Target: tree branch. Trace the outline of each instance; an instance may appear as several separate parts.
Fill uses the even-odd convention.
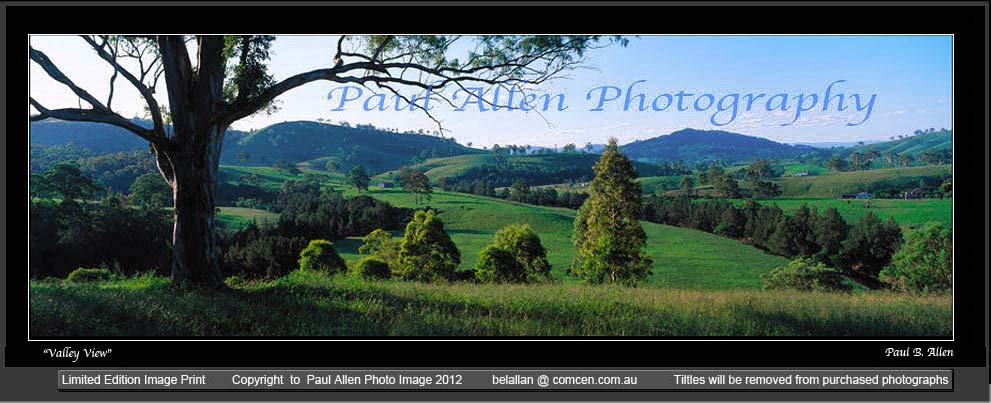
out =
[[[390,35],[385,38],[378,48],[374,53],[371,58],[371,62],[375,63],[378,59],[381,53],[388,45],[394,37],[393,35]]]
[[[151,91],[143,82],[121,66],[113,55],[108,53],[90,37],[84,35],[83,38],[96,51],[98,55],[115,69],[115,76],[119,70],[122,76],[138,90],[146,102],[153,120],[155,134],[165,138],[164,124],[162,119],[160,106]]]
[[[30,116],[30,121],[38,121],[51,118],[67,121],[77,121],[105,123],[123,128],[154,144],[159,142],[161,139],[155,136],[153,131],[140,126],[131,121],[126,119],[115,113],[106,109],[84,109],[68,108],[51,110],[46,108],[33,98],[29,98],[29,102],[40,114]]]
[[[31,59],[41,66],[50,77],[66,86],[76,94],[80,98],[91,104],[95,109],[108,109],[102,103],[86,91],[75,84],[56,67],[52,61],[42,52],[31,47],[29,51]]]
[[[39,111],[38,115],[31,116],[30,121],[37,121],[49,118],[71,121],[79,121],[100,122],[109,124],[123,128],[152,143],[158,142],[163,139],[156,136],[154,131],[142,127],[112,111],[83,89],[73,82],[59,70],[44,53],[30,47],[30,58],[40,65],[49,76],[71,89],[75,94],[92,105],[93,109],[73,108],[58,109],[54,110],[46,108],[33,98],[28,101]]]

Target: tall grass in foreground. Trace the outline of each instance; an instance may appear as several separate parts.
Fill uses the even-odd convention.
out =
[[[819,336],[850,337],[895,336],[949,336],[952,326],[951,296],[913,296],[886,292],[830,293],[780,291],[709,291],[568,284],[521,285],[431,284],[393,281],[371,282],[348,276],[327,277],[310,273],[296,272],[274,281],[235,284],[231,292],[174,289],[166,278],[145,275],[116,281],[73,284],[58,280],[31,281],[30,288],[31,335],[35,337],[58,336],[403,336]]]

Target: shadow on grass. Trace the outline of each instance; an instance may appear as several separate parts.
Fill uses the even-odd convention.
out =
[[[813,295],[802,295],[799,306],[774,298],[754,303],[749,294],[711,297],[712,293],[682,298],[677,291],[658,301],[640,299],[622,289],[497,286],[429,286],[399,282],[377,283],[311,276],[299,279],[285,279],[226,292],[172,289],[163,279],[147,286],[123,287],[102,287],[98,285],[31,284],[31,336],[132,337],[315,336],[635,336],[832,336],[837,337],[922,336],[947,332],[945,315],[940,314],[931,320],[922,320],[926,315],[943,311],[918,305],[907,307],[889,303],[875,310],[867,303],[844,305],[823,312],[816,305],[836,302]],[[776,298],[796,298],[790,294],[782,294]]]

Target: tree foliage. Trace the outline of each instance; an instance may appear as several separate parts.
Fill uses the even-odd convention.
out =
[[[132,203],[150,208],[162,208],[170,205],[172,200],[172,189],[162,178],[160,174],[154,173],[147,173],[138,177],[130,187]]]
[[[358,165],[350,170],[347,176],[348,184],[355,188],[360,192],[367,191],[370,183],[370,178],[368,174],[362,166]]]
[[[52,166],[35,180],[36,181],[31,185],[36,186],[38,194],[48,194],[66,200],[73,201],[79,199],[90,198],[103,191],[101,187],[95,183],[91,177],[82,173],[77,165],[69,163],[61,163]]]
[[[421,211],[416,212],[413,218],[406,227],[405,233],[400,245],[399,256],[399,265],[393,273],[404,279],[430,282],[445,281],[454,278],[454,271],[461,261],[461,255],[457,248],[444,228],[444,225],[433,210]]]
[[[497,247],[493,245],[489,245],[480,252],[478,260],[476,264],[475,276],[478,281],[485,283],[517,283],[526,281],[526,271],[510,252],[505,249]]]
[[[898,290],[914,292],[933,292],[947,290],[952,288],[952,272],[953,268],[952,245],[952,230],[939,222],[931,221],[908,234],[904,244],[892,257],[891,264],[883,269],[880,273],[881,280]]]
[[[873,213],[869,212],[861,217],[851,229],[847,238],[842,245],[840,253],[841,263],[846,270],[847,275],[876,287],[880,284],[879,275],[882,269],[890,263],[892,256],[902,244],[902,236],[900,228],[892,219],[882,222]]]
[[[432,190],[427,176],[418,170],[405,167],[401,170],[399,181],[404,190],[414,195],[414,202],[417,204],[421,204],[425,198],[429,200],[431,196]]]
[[[377,259],[384,262],[393,268],[398,267],[399,255],[399,243],[395,241],[390,233],[382,229],[376,229],[363,238],[363,243],[359,248],[359,253],[368,254]]]
[[[483,250],[479,258],[476,269],[476,278],[483,282],[538,282],[550,280],[551,267],[546,256],[546,250],[542,245],[538,236],[528,224],[513,224],[503,228],[496,232],[494,242]]]
[[[612,137],[594,168],[596,175],[589,185],[590,196],[575,217],[573,241],[576,251],[576,256],[570,271],[584,281],[591,283],[611,283],[634,284],[643,280],[650,274],[651,259],[643,250],[646,245],[646,234],[639,222],[641,215],[642,193],[632,161],[619,151],[616,140]]]
[[[387,279],[391,277],[391,268],[387,263],[375,257],[368,256],[363,258],[356,263],[354,269],[354,273],[366,279],[374,279],[376,280]]]
[[[335,274],[345,272],[347,268],[345,263],[338,253],[332,242],[325,240],[318,239],[310,241],[306,248],[300,252],[299,267],[303,271],[317,272],[329,274]]]

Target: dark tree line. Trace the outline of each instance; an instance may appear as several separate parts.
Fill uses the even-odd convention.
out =
[[[579,209],[588,197],[588,193],[565,191],[559,192],[552,188],[538,188],[530,187],[525,181],[517,181],[512,186],[503,189],[496,194],[497,197],[516,202],[544,206],[563,207],[573,209]]]
[[[844,220],[835,208],[827,208],[820,213],[816,208],[803,205],[789,215],[776,205],[762,205],[748,199],[737,206],[727,200],[694,200],[687,195],[672,197],[649,197],[645,203],[644,218],[653,222],[699,230],[741,240],[774,254],[790,258],[808,258],[840,270],[846,275],[870,287],[880,287],[879,274],[902,244],[902,231],[893,219],[882,221],[872,213],[868,213],[852,225]]]
[[[268,277],[273,278],[284,275],[298,267],[300,252],[313,240],[335,241],[351,236],[364,236],[377,229],[397,229],[402,227],[412,214],[409,210],[395,207],[390,204],[364,195],[346,199],[340,192],[330,188],[322,188],[316,180],[288,180],[282,185],[274,206],[279,215],[279,221],[273,225],[259,225],[253,224],[241,229],[221,232],[221,244],[224,249],[222,269],[225,275],[237,275],[248,278]]]
[[[31,146],[31,172],[43,172],[55,165],[65,163],[75,164],[82,172],[90,176],[99,184],[114,192],[127,193],[130,186],[138,176],[148,173],[158,173],[153,158],[147,151],[135,151],[98,154],[86,149],[78,148],[70,143],[66,145],[36,146]]]
[[[444,190],[499,198],[521,203],[545,206],[560,207],[575,209],[579,208],[588,197],[588,193],[576,191],[558,191],[552,188],[530,187],[525,181],[519,180],[515,182],[509,187],[497,191],[492,181],[476,179],[472,180],[451,180],[447,178],[440,178],[436,183]]]
[[[46,199],[32,201],[30,205],[30,273],[33,278],[64,277],[77,268],[106,267],[119,274],[132,274],[140,272],[152,271],[162,275],[167,274],[171,264],[171,256],[169,249],[171,234],[171,216],[163,209],[132,208],[125,197],[115,195],[104,198],[98,203],[79,202],[71,199],[56,200]]]
[[[33,278],[64,277],[77,268],[105,267],[116,273],[126,275],[151,271],[163,276],[169,273],[172,257],[171,251],[172,221],[169,212],[162,208],[167,198],[157,194],[163,187],[149,179],[161,181],[160,177],[141,177],[131,185],[136,191],[129,197],[107,191],[72,164],[58,164],[32,178],[33,199],[30,205],[30,271]],[[366,196],[346,198],[332,189],[321,189],[318,182],[290,180],[272,198],[274,208],[281,214],[278,222],[270,224],[250,224],[243,228],[220,228],[217,242],[225,247],[225,253],[220,256],[223,276],[239,275],[248,278],[280,276],[297,267],[299,253],[311,239],[337,240],[349,236],[362,236],[378,228],[399,229],[409,218],[412,212]]]

